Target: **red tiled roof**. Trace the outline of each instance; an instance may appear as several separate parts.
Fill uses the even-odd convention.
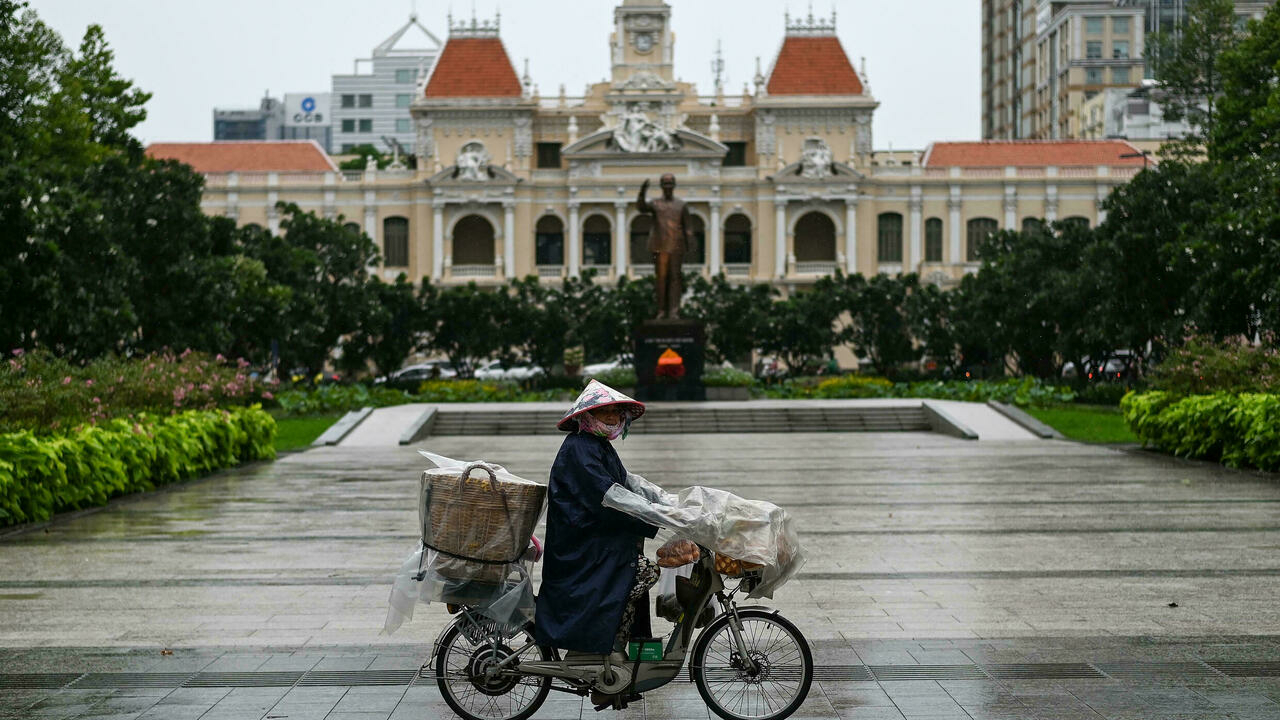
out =
[[[766,88],[769,95],[859,95],[863,93],[863,86],[838,38],[834,36],[787,36],[773,66]]]
[[[425,97],[517,97],[523,94],[521,83],[500,39],[496,38],[451,38],[447,42],[433,68],[425,90]]]
[[[1125,140],[1060,140],[1054,141],[1022,140],[1018,141],[945,142],[932,143],[926,152],[921,165],[932,167],[1080,166],[1117,165],[1143,165],[1143,157],[1122,158],[1121,155],[1138,153],[1137,148]]]
[[[160,159],[173,159],[190,165],[198,172],[206,173],[278,171],[285,172],[321,172],[337,170],[336,165],[314,140],[301,141],[223,141],[208,143],[153,143],[145,150],[150,157]]]

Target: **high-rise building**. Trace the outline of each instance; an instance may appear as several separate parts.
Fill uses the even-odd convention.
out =
[[[408,21],[373,50],[370,58],[356,59],[354,74],[332,76],[332,92],[333,152],[347,152],[359,145],[370,144],[385,152],[393,150],[383,138],[394,139],[408,154],[413,152],[415,132],[409,106],[421,93],[421,86],[440,51],[441,41],[412,16]]]
[[[280,139],[279,135],[284,119],[284,108],[279,100],[266,94],[262,99],[257,108],[237,109],[213,109],[213,137],[215,141],[270,140]]]
[[[983,137],[987,139],[1037,139],[1078,138],[1082,136],[1081,106],[1101,93],[1115,88],[1136,89],[1152,72],[1146,60],[1147,35],[1156,31],[1175,31],[1185,18],[1189,0],[982,0],[982,89]],[[1236,0],[1236,14],[1240,23],[1260,17],[1275,0]]]

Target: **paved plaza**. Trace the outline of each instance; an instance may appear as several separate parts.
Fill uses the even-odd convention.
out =
[[[780,504],[795,514],[810,562],[771,602],[802,629],[813,645],[818,673],[808,701],[795,717],[860,719],[1107,718],[1280,718],[1280,478],[1126,450],[1040,440],[965,441],[935,433],[637,435],[617,444],[626,467],[670,489],[703,483]],[[419,606],[415,618],[390,637],[381,633],[392,575],[416,541],[416,483],[424,462],[410,447],[337,447],[316,449],[59,519],[46,527],[0,536],[0,718],[342,719],[451,717],[432,681],[415,677],[447,615],[441,606]],[[419,444],[449,457],[496,461],[525,476],[544,479],[560,438],[547,436],[434,437]],[[676,682],[612,718],[707,718],[708,714],[691,682]],[[534,718],[589,718],[598,716],[580,697],[555,694]]]

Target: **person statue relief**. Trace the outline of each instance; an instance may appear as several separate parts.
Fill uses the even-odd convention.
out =
[[[637,206],[641,212],[653,215],[652,227],[647,248],[653,255],[658,313],[657,319],[674,319],[679,317],[678,312],[683,291],[682,282],[682,265],[683,257],[692,241],[692,226],[687,206],[684,201],[674,196],[676,181],[674,175],[668,173],[659,178],[663,196],[650,202],[645,199],[650,180],[645,180],[639,191]]]

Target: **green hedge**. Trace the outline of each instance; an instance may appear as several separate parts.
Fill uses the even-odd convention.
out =
[[[1184,396],[1165,391],[1154,391],[1143,393],[1130,393],[1120,403],[1127,423],[1143,442],[1164,451],[1180,456],[1220,461],[1229,467],[1253,467],[1269,471],[1280,471],[1280,395],[1255,393],[1198,395]]]
[[[0,435],[0,526],[49,519],[54,513],[105,504],[111,497],[146,490],[249,461],[274,458],[275,420],[258,406],[216,410],[196,410],[165,417],[141,415],[134,420],[118,419],[79,428],[66,435],[39,436],[29,430]]]
[[[992,400],[1020,406],[1043,406],[1073,402],[1076,396],[1069,388],[1052,385],[1035,378],[1010,379],[994,381],[965,380],[904,382],[893,383],[880,377],[851,374],[827,378],[794,378],[766,388],[764,392],[765,397],[786,399],[797,398],[923,398],[978,402]]]

